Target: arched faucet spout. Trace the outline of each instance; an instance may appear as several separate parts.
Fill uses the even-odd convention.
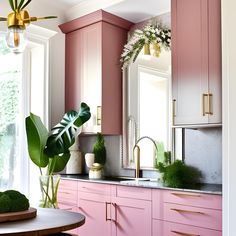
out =
[[[158,151],[158,149],[156,143],[154,139],[148,136],[143,136],[139,138],[136,142],[133,148],[133,152],[134,158],[133,158],[135,161],[135,178],[139,178],[140,176],[140,147],[138,145],[139,142],[144,139],[148,139],[149,140],[153,143],[157,153]]]

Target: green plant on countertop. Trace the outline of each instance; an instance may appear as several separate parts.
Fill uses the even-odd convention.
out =
[[[171,154],[170,152],[166,152],[165,157],[165,162],[163,163],[159,162],[156,166],[160,173],[164,173],[162,178],[165,185],[169,187],[178,188],[188,188],[192,187],[197,184],[199,184],[202,176],[200,171],[196,168],[185,164],[185,163],[180,160],[177,160],[171,164]]]
[[[104,139],[102,134],[101,133],[97,133],[96,140],[96,141],[93,147],[93,152],[95,155],[95,163],[98,163],[102,165],[105,165],[106,161],[106,151]]]
[[[50,134],[39,117],[31,113],[26,119],[26,129],[28,148],[29,155],[33,163],[38,166],[40,171],[41,177],[44,177],[43,168],[46,168],[46,175],[49,178],[41,178],[44,180],[40,180],[41,189],[45,197],[43,197],[41,207],[52,207],[57,208],[57,192],[59,181],[54,182],[54,178],[53,173],[62,171],[65,167],[70,157],[70,153],[69,148],[73,145],[75,141],[75,136],[79,135],[78,131],[80,131],[79,127],[89,120],[91,115],[89,106],[85,103],[81,103],[79,112],[73,111],[73,110],[66,113],[60,123],[55,126],[52,129]]]
[[[23,211],[28,210],[29,206],[29,201],[24,194],[21,194],[20,192],[13,190],[8,190],[4,192],[0,192],[0,213],[15,212]]]

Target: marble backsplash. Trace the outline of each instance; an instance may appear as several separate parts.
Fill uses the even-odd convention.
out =
[[[184,154],[185,162],[190,165],[194,166],[200,169],[202,173],[204,183],[218,184],[222,184],[222,135],[221,128],[207,128],[203,129],[185,129],[185,149]],[[104,175],[111,176],[130,176],[134,177],[134,170],[123,169],[121,163],[121,136],[105,136],[105,143],[107,151],[107,159],[106,164],[104,170]],[[95,142],[96,136],[91,135],[87,136],[80,136],[80,149],[83,153],[92,152],[93,146]],[[159,174],[155,171],[143,171],[143,177],[152,178],[157,178]],[[84,166],[84,173],[88,173],[88,169]]]

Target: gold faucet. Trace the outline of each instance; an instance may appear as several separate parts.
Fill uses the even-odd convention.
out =
[[[157,153],[158,151],[158,150],[157,146],[155,142],[155,140],[148,136],[143,136],[137,140],[133,148],[133,155],[135,162],[135,177],[137,180],[140,176],[140,146],[139,148],[138,144],[142,139],[148,139],[153,143]]]

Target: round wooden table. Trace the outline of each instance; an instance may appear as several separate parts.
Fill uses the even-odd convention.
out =
[[[29,236],[47,235],[59,233],[63,231],[71,230],[71,229],[79,227],[85,223],[85,217],[81,214],[58,209],[38,208],[37,211],[37,216],[34,218],[26,220],[11,222],[0,223],[0,235],[11,235],[24,236],[31,235]]]

